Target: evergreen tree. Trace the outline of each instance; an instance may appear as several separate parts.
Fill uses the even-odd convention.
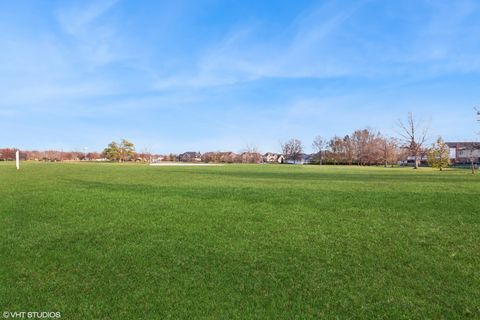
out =
[[[440,136],[436,142],[428,152],[428,161],[431,167],[435,168],[439,168],[440,171],[448,167],[450,158],[449,160],[450,151],[448,146]]]

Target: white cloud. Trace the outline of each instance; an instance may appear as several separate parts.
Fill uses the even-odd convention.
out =
[[[57,14],[59,23],[63,31],[74,40],[72,45],[75,49],[78,58],[88,63],[93,67],[104,65],[111,62],[120,60],[122,57],[118,50],[118,35],[113,25],[102,22],[101,18],[105,16],[118,2],[118,0],[105,0],[103,1],[83,2],[79,5],[73,5],[61,8]]]
[[[93,23],[97,19],[103,15],[114,6],[118,3],[118,0],[104,0],[102,1],[93,1],[89,3],[81,2],[80,6],[70,5],[72,6],[61,8],[58,12],[58,18],[62,27],[65,32],[75,36],[79,36],[88,33]]]
[[[184,88],[200,88],[229,85],[266,78],[318,78],[355,76],[366,77],[394,77],[403,78],[407,81],[456,72],[480,72],[480,62],[478,40],[480,36],[480,26],[472,27],[472,18],[478,15],[478,3],[467,0],[439,4],[435,0],[422,3],[424,9],[412,13],[404,20],[395,20],[403,38],[375,38],[375,32],[358,23],[365,20],[367,15],[358,20],[354,19],[357,14],[372,14],[371,10],[378,10],[378,4],[366,1],[359,2],[355,4],[337,1],[329,1],[318,7],[301,14],[281,32],[268,38],[258,39],[257,35],[263,27],[261,23],[234,30],[222,41],[206,49],[189,69],[173,74],[164,73],[153,87],[160,90]],[[417,19],[425,19],[425,24],[419,24]],[[418,29],[411,29],[411,25],[419,25]],[[397,18],[407,13],[400,11]],[[370,27],[380,27],[373,22]],[[411,6],[404,10],[412,10]]]
[[[58,34],[51,30],[37,34],[34,29],[26,32],[14,28],[0,39],[0,60],[9,62],[0,64],[0,71],[3,75],[0,79],[0,94],[3,98],[0,102],[0,108],[16,108],[20,106],[31,109],[42,108],[49,103],[54,106],[57,102],[67,103],[72,100],[109,95],[121,92],[121,81],[106,74],[98,72],[98,68],[108,63],[124,59],[124,53],[118,49],[117,43],[122,40],[115,34],[114,23],[98,21],[111,10],[118,1],[97,1],[88,3],[77,3],[77,7],[69,3],[67,7],[58,8],[56,16],[65,34]]]
[[[331,15],[332,5],[328,4],[300,16],[279,35],[275,35],[270,39],[259,40],[254,37],[256,32],[263,27],[261,23],[238,29],[232,32],[221,42],[205,50],[196,63],[193,70],[172,76],[166,75],[156,82],[155,87],[160,90],[183,87],[199,88],[225,85],[271,77],[291,78],[336,76],[349,74],[348,67],[338,63],[333,59],[327,59],[328,53],[322,51],[322,45],[335,31],[338,27],[356,11],[357,7],[341,7],[338,13]]]

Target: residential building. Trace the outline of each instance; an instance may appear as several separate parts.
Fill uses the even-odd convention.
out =
[[[480,142],[446,142],[446,143],[450,149],[450,158],[453,163],[458,163],[462,164],[469,163],[473,160],[474,163],[480,163]]]

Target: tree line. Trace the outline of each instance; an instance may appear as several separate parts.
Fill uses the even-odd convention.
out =
[[[78,161],[88,159],[102,159],[102,154],[98,152],[89,152],[87,153],[79,151],[69,151],[47,150],[43,151],[33,150],[20,150],[20,160],[39,161]],[[0,161],[11,161],[15,160],[15,154],[18,149],[14,148],[5,148],[0,150]]]
[[[449,148],[440,136],[432,146],[426,146],[428,127],[414,118],[413,114],[409,113],[404,121],[398,121],[398,137],[390,137],[370,128],[358,129],[344,136],[334,136],[328,139],[318,136],[314,138],[312,144],[313,153],[306,155],[304,146],[301,140],[293,138],[280,143],[281,153],[268,152],[263,154],[254,146],[246,146],[241,153],[229,152],[208,152],[201,154],[197,152],[188,152],[177,155],[173,154],[163,155],[153,154],[147,150],[136,152],[134,143],[124,139],[118,142],[112,141],[101,153],[95,152],[68,152],[49,150],[51,151],[22,151],[20,155],[22,160],[57,161],[94,160],[101,160],[121,162],[134,161],[172,161],[230,163],[297,163],[370,166],[375,165],[392,166],[396,164],[410,161],[415,169],[423,162],[441,170],[449,165],[450,157]],[[16,148],[0,149],[0,160],[14,160]],[[480,145],[470,144],[471,149],[480,148]],[[474,168],[474,157],[471,157],[472,172]]]

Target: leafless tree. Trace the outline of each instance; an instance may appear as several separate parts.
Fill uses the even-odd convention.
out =
[[[241,152],[254,153],[258,153],[260,152],[258,147],[257,146],[257,145],[250,143],[249,143],[244,146],[244,147],[241,151]]]
[[[480,150],[480,143],[474,142],[470,143],[467,143],[464,148],[465,151],[470,162],[471,170],[472,174],[475,174],[475,170],[476,168],[475,166],[478,159],[478,150]]]
[[[300,161],[302,158],[303,149],[302,142],[298,139],[291,139],[286,142],[282,143],[281,144],[282,152],[286,159],[295,162]]]
[[[262,159],[262,157],[258,147],[256,145],[252,144],[247,144],[243,149],[241,153],[241,162],[246,163],[260,163]]]
[[[382,157],[380,147],[382,140],[380,133],[375,133],[371,128],[367,128],[362,130],[356,130],[352,135],[351,140],[355,153],[355,158],[356,162],[360,165],[376,165],[382,162]]]
[[[410,152],[411,156],[413,156],[415,164],[414,168],[418,170],[420,160],[423,147],[427,139],[428,130],[428,126],[422,126],[420,122],[414,118],[413,113],[409,112],[407,118],[406,122],[399,120],[398,124],[400,129],[400,135],[406,146]]]
[[[324,139],[320,136],[316,136],[312,144],[312,147],[315,153],[319,163],[319,165],[322,165],[323,157],[323,153],[326,143]]]
[[[338,163],[342,163],[342,161],[344,157],[345,152],[344,147],[344,140],[338,136],[334,136],[333,139],[332,137],[328,143],[329,152],[328,150],[327,155],[327,160],[332,163],[336,165]]]
[[[354,146],[353,142],[349,135],[347,135],[343,138],[339,137],[340,136],[335,136],[329,140],[328,145],[328,149],[330,149],[326,152],[326,160],[335,164],[347,164],[351,165],[355,161]]]
[[[398,160],[399,152],[398,148],[399,142],[394,138],[383,137],[381,140],[380,146],[383,160],[384,161],[384,165],[386,168],[389,164],[393,166],[397,161]]]
[[[143,161],[148,162],[152,162],[152,153],[150,148],[146,147],[144,147],[138,155],[138,157],[142,159]]]
[[[466,150],[468,153],[468,157],[470,162],[472,175],[473,174],[475,174],[475,163],[477,159],[476,153],[480,148],[480,143],[476,142],[469,144],[467,144]],[[476,119],[480,124],[480,109],[476,107],[475,108],[477,119]],[[480,131],[478,134],[480,135]]]

